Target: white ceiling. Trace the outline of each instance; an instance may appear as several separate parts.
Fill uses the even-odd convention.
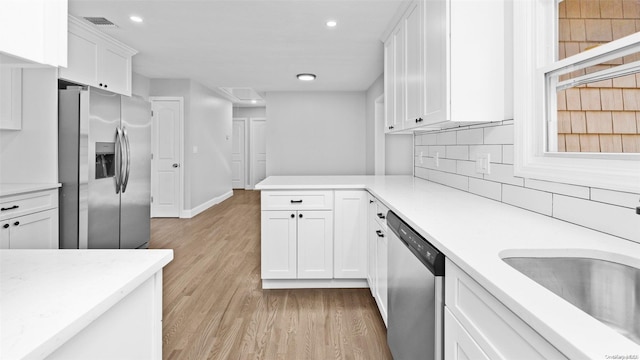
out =
[[[134,58],[134,71],[149,78],[188,78],[199,82],[210,88],[225,87],[250,87],[260,92],[273,91],[362,91],[368,88],[383,71],[383,49],[380,38],[401,5],[403,0],[131,0],[69,0],[69,12],[79,17],[104,17],[115,23],[119,28],[102,31],[140,51]],[[302,82],[296,79],[296,73],[317,73],[315,82]],[[336,19],[339,25],[331,30],[324,25],[328,19]],[[142,24],[133,23],[128,18],[135,14],[145,19]]]

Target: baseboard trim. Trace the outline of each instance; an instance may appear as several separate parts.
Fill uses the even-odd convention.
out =
[[[213,206],[220,203],[229,198],[233,196],[233,190],[231,190],[226,193],[210,200],[190,210],[183,210],[181,213],[180,218],[192,218],[203,212]]]
[[[262,289],[302,289],[325,288],[370,288],[366,279],[262,279]]]

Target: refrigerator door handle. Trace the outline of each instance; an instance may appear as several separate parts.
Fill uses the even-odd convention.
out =
[[[123,160],[122,155],[123,149],[122,132],[119,126],[116,129],[116,141],[115,152],[116,150],[115,159],[116,162],[115,167],[115,174],[116,194],[120,193],[122,182],[122,162]]]
[[[130,171],[131,157],[129,138],[127,131],[125,127],[122,128],[124,143],[125,143],[126,151],[126,168],[124,174],[124,179],[122,185],[122,192],[123,194],[126,190],[128,184]]]

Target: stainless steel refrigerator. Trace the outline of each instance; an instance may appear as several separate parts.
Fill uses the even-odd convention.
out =
[[[60,248],[99,249],[124,249],[147,248],[150,236],[150,188],[151,104],[142,98],[122,96],[93,88],[69,87],[59,91],[59,179],[62,184],[60,191]]]

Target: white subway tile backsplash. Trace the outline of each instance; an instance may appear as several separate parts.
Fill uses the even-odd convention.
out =
[[[427,134],[424,134],[420,136],[421,138],[421,144],[424,145],[436,145],[437,143],[437,134],[435,133],[431,133]]]
[[[591,200],[602,202],[606,203],[630,208],[634,209],[638,206],[640,206],[640,194],[608,190],[604,189],[592,188],[591,191]],[[640,222],[640,217],[636,220]],[[640,227],[640,223],[638,226]]]
[[[502,163],[507,164],[514,164],[514,146],[512,145],[503,145],[502,148],[503,151],[502,156]]]
[[[428,169],[420,167],[415,167],[414,174],[414,176],[423,179],[428,180]]]
[[[475,160],[478,158],[478,154],[486,154],[486,153],[490,154],[490,162],[495,163],[502,163],[502,145],[470,145],[469,148],[469,160]]]
[[[552,194],[550,193],[521,187],[504,184],[502,186],[502,202],[506,203],[542,214],[550,216],[552,215]]]
[[[524,179],[519,177],[514,177],[513,165],[505,164],[490,164],[490,174],[485,174],[483,179],[498,182],[505,183],[518,186],[524,186]]]
[[[589,188],[587,187],[567,184],[552,182],[538,180],[532,179],[525,179],[525,187],[549,192],[560,194],[588,199],[589,197]]]
[[[437,133],[436,144],[439,145],[456,145],[456,131],[449,131],[445,132]]]
[[[472,144],[483,144],[483,129],[481,128],[476,129],[460,130],[456,131],[457,135],[457,145]]]
[[[456,173],[463,175],[482,179],[483,178],[483,174],[476,172],[476,165],[475,161],[470,161],[459,160],[457,163]]]
[[[453,146],[446,146],[446,153],[445,157],[449,159],[464,160],[468,160],[469,158],[469,146],[463,145],[457,145]]]
[[[440,158],[445,158],[446,148],[445,146],[428,146],[429,150],[428,153],[430,157],[435,157],[437,152]]]
[[[500,183],[473,178],[469,178],[469,192],[498,201],[502,201],[502,184]]]
[[[468,187],[469,179],[468,177],[450,173],[443,172],[435,170],[429,170],[428,175],[428,180],[445,185],[459,189],[464,191],[468,191]]]
[[[569,222],[631,240],[636,242],[640,242],[640,226],[638,226],[638,217],[632,209],[598,202],[555,194],[553,197],[553,216]]]
[[[446,159],[439,159],[436,165],[436,162],[434,158],[431,159],[434,161],[430,162],[428,168],[435,170],[443,171],[446,172],[455,173],[456,171],[456,160]]]
[[[488,127],[484,128],[484,144],[514,144],[514,129],[513,125],[504,125],[502,126]]]

